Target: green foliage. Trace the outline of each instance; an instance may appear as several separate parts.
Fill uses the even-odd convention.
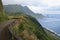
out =
[[[18,30],[20,30],[18,31],[24,30],[24,26],[23,23],[20,23]]]
[[[8,20],[8,16],[6,15],[5,14],[5,13],[0,14],[3,16],[0,16],[0,22],[3,22]]]
[[[22,12],[18,12],[12,13],[6,12],[7,15],[12,16],[20,16],[20,15],[25,13]]]
[[[4,10],[3,9],[2,1],[0,0],[0,22],[6,21],[8,19],[6,15],[5,14]]]
[[[18,28],[19,29],[15,28],[17,32],[18,29],[18,33],[22,38],[24,40],[29,40],[27,39],[31,37],[28,36],[31,35],[34,37],[36,38],[34,39],[39,40],[60,40],[59,38],[56,38],[50,34],[46,34],[46,33],[43,28],[38,22],[35,18],[28,15],[22,14],[24,15],[20,14],[23,16],[22,21],[18,21],[20,22],[20,26],[19,24]],[[28,37],[26,37],[27,35]],[[20,20],[21,20],[21,19],[20,18]],[[25,31],[24,32],[24,30],[25,30]],[[24,34],[21,34],[22,33]],[[34,34],[35,35],[33,35],[33,34]],[[50,37],[50,35],[51,35],[51,36]],[[35,37],[35,36],[36,36],[37,37]]]

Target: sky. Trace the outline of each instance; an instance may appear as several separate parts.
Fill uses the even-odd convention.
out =
[[[2,1],[4,5],[13,4],[20,4],[24,6],[28,6],[30,10],[31,10],[36,13],[49,14],[60,14],[60,0],[2,0]]]

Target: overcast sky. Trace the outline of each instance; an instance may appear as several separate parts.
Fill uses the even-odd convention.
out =
[[[24,6],[28,6],[33,12],[46,14],[60,14],[60,0],[2,0],[4,5],[11,4],[20,4]]]

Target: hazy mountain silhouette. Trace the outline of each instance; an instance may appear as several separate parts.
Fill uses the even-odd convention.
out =
[[[4,10],[8,13],[13,13],[18,12],[22,12],[28,15],[34,16],[34,17],[38,18],[45,17],[41,14],[37,14],[32,11],[26,6],[22,7],[24,6],[18,5],[4,5]]]

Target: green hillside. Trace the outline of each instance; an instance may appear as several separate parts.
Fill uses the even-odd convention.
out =
[[[56,36],[53,35],[56,35],[50,32],[46,30],[48,29],[44,29],[38,22],[35,18],[25,14],[21,13],[19,14],[15,13],[15,14],[12,15],[14,16],[9,15],[8,17],[13,18],[11,19],[16,19],[16,23],[17,21],[16,25],[12,24],[15,26],[9,28],[9,30],[12,34],[11,40],[15,40],[15,37],[19,39],[20,40],[60,40],[60,37]],[[6,16],[4,11],[3,8],[2,1],[0,0],[0,22],[6,21],[7,20],[7,16]],[[27,11],[25,10],[23,10],[26,11],[27,13],[28,9]],[[10,26],[9,24],[8,26]],[[28,13],[29,13],[30,12],[28,12]],[[10,38],[9,37],[9,39],[10,39]]]
[[[0,22],[5,21],[7,19],[5,13],[3,9],[2,1],[0,0]]]
[[[60,39],[48,33],[48,34],[45,32],[43,28],[34,17],[29,16],[24,14],[20,14],[20,19],[18,19],[18,21],[15,26],[10,28],[11,32],[15,35],[19,37],[21,38],[19,39],[26,40],[60,40]],[[12,38],[13,40],[13,37]]]

